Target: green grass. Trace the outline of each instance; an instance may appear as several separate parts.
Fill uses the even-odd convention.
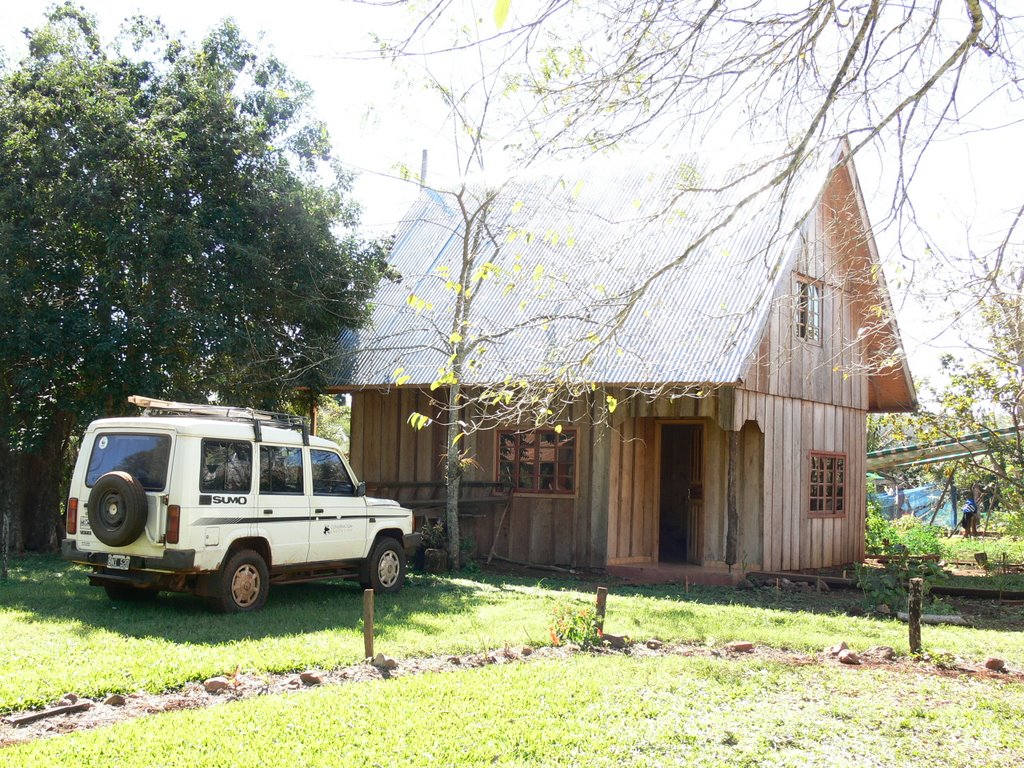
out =
[[[946,766],[972,768],[1016,765],[1024,758],[1024,687],[880,669],[784,665],[754,658],[730,659],[673,656],[643,659],[615,656],[577,657],[334,687],[134,720],[110,727],[8,748],[2,754],[8,764],[22,766],[224,766],[247,765],[333,766],[692,766]]]
[[[102,590],[88,586],[85,572],[52,557],[25,557],[14,561],[11,581],[0,584],[0,713],[43,705],[68,692],[95,698],[110,692],[161,691],[240,668],[250,673],[294,671],[312,667],[332,668],[357,662],[363,655],[360,590],[352,584],[328,583],[273,588],[266,608],[259,613],[227,616],[210,613],[202,600],[173,594],[145,606],[109,603]],[[857,595],[819,596],[761,591],[741,592],[723,588],[633,588],[612,585],[606,630],[617,635],[719,645],[738,638],[769,646],[816,652],[843,639],[856,649],[883,644],[907,652],[907,628],[896,621],[848,617],[841,612]],[[594,597],[579,584],[491,576],[468,579],[413,578],[401,594],[377,598],[376,631],[378,650],[397,657],[472,652],[511,644],[547,644],[552,607],[566,597],[589,602]],[[923,636],[927,649],[948,651],[973,661],[997,654],[1016,666],[1024,666],[1024,631],[927,626]]]
[[[1004,554],[1011,563],[1024,563],[1024,538],[1007,536],[992,538],[967,539],[961,536],[957,536],[940,538],[941,557],[949,561],[966,562],[973,563],[975,553],[986,552],[990,561],[994,563],[999,561]]]

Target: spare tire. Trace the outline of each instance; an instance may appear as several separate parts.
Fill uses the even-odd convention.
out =
[[[110,546],[125,546],[136,540],[144,530],[148,515],[148,506],[144,488],[134,476],[122,471],[112,471],[101,476],[94,484],[88,499],[88,519],[93,533],[101,542]]]

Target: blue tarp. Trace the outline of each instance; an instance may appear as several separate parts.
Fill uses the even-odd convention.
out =
[[[890,521],[905,514],[912,514],[921,519],[926,523],[930,521],[942,491],[941,487],[929,484],[921,487],[886,493],[868,493],[868,498],[879,503],[884,517]],[[935,518],[934,523],[952,528],[957,526],[959,519],[958,513],[948,492],[942,506]]]

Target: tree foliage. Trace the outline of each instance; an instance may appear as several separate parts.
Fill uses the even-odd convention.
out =
[[[16,66],[0,69],[0,432],[5,468],[18,457],[46,454],[52,475],[74,427],[96,415],[120,412],[129,393],[266,403],[301,385],[319,387],[321,366],[341,328],[359,325],[383,263],[385,243],[362,242],[352,234],[359,210],[348,198],[350,178],[331,164],[327,129],[308,114],[309,91],[276,58],[260,53],[227,21],[196,44],[167,35],[159,23],[135,18],[115,44],[102,43],[93,17],[68,3],[52,10],[42,26],[27,33],[29,55]],[[35,512],[48,518],[38,532],[23,532],[31,547],[51,543],[56,477],[50,475],[48,502]]]

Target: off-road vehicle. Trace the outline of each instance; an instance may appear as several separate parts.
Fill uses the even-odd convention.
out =
[[[67,535],[61,550],[66,559],[93,567],[89,580],[115,600],[148,599],[162,590],[188,592],[209,598],[218,609],[228,612],[259,610],[266,600],[270,584],[333,578],[357,578],[365,587],[386,593],[398,591],[404,583],[406,558],[419,544],[411,512],[393,501],[369,498],[336,443],[310,435],[304,418],[247,408],[168,402],[135,396],[128,400],[144,409],[142,416],[100,419],[90,424],[84,436],[72,479],[67,509]]]

